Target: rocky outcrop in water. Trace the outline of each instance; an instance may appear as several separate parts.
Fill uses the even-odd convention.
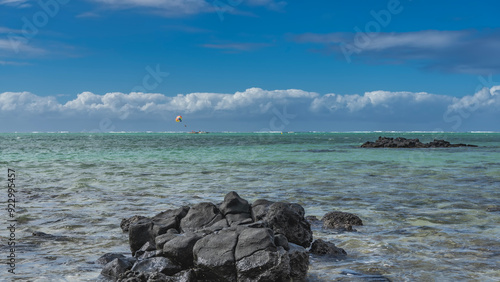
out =
[[[310,252],[314,254],[323,255],[327,255],[335,257],[345,257],[347,254],[344,249],[338,247],[334,244],[330,242],[327,242],[321,239],[316,239],[313,243],[310,249]]]
[[[423,143],[418,139],[407,139],[402,137],[394,138],[384,137],[380,137],[374,142],[368,141],[361,145],[361,147],[366,148],[436,148],[459,147],[477,147],[476,145],[464,144],[451,144],[450,142],[443,140],[439,140],[435,139],[434,141],[427,143]]]
[[[354,231],[353,226],[361,226],[363,225],[362,221],[359,217],[355,215],[350,213],[337,211],[326,213],[321,220],[323,223],[323,227],[327,229],[335,229],[345,231]]]
[[[303,207],[299,204],[258,200],[251,204],[234,192],[229,192],[222,203],[216,204],[206,202],[187,207],[165,211],[151,218],[138,216],[123,220],[121,226],[124,232],[128,232],[130,249],[133,256],[128,258],[121,255],[107,254],[99,259],[99,263],[105,265],[101,273],[110,280],[119,281],[277,281],[305,281],[309,264],[309,254],[307,250],[313,241],[313,235],[309,222],[305,220]],[[345,254],[345,251],[329,243],[315,241],[317,253]]]

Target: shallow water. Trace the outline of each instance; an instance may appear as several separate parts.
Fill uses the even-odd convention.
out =
[[[339,261],[313,256],[309,274],[310,281],[352,280],[356,278],[368,280],[383,276],[393,281],[496,281],[500,274],[500,212],[488,212],[486,208],[500,205],[500,133],[316,133],[274,134],[252,133],[189,134],[143,133],[109,134],[32,134],[0,134],[0,164],[7,184],[7,168],[16,170],[17,230],[16,275],[9,274],[4,259],[9,252],[7,247],[8,231],[2,227],[0,250],[2,254],[1,279],[28,281],[94,281],[102,268],[92,262],[106,252],[128,252],[127,235],[120,232],[120,220],[136,214],[150,216],[164,210],[203,201],[220,202],[228,191],[236,191],[249,202],[261,198],[280,201],[298,202],[305,207],[307,215],[321,216],[330,211],[337,210],[355,213],[363,219],[364,226],[356,227],[357,232],[336,233],[315,227],[315,237],[330,240],[347,251],[347,258]],[[427,142],[435,138],[457,143],[477,144],[478,148],[409,149],[363,149],[358,147],[365,141],[377,139],[378,135],[414,138]],[[56,236],[45,238],[31,235],[35,230]],[[7,211],[2,207],[1,220],[6,227]],[[8,193],[3,188],[5,200]]]

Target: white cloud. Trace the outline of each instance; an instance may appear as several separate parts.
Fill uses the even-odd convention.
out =
[[[353,124],[353,131],[357,125],[369,123],[390,128],[392,124],[421,125],[418,129],[434,130],[437,126],[455,126],[454,130],[459,129],[455,122],[459,113],[466,111],[470,114],[460,119],[488,114],[489,119],[495,121],[490,117],[498,117],[500,106],[500,85],[489,88],[485,88],[472,95],[459,98],[422,92],[407,92],[373,91],[362,94],[351,94],[347,95],[331,94],[321,95],[317,93],[294,89],[269,91],[258,88],[252,88],[232,94],[216,93],[197,93],[181,94],[171,97],[158,93],[145,93],[133,92],[128,94],[117,92],[100,95],[89,92],[79,93],[76,98],[63,104],[58,102],[54,96],[43,97],[27,92],[6,92],[0,94],[0,116],[3,120],[11,118],[17,114],[37,120],[42,120],[48,116],[61,122],[90,119],[95,120],[106,118],[131,124],[143,121],[167,121],[180,114],[206,122],[223,119],[226,123],[268,121],[279,112],[288,117],[296,117],[295,124],[306,123],[312,124],[345,123]],[[495,130],[500,130],[498,122],[490,122]],[[477,123],[479,127],[485,123]]]
[[[143,8],[151,10],[152,12],[159,13],[166,16],[178,16],[196,14],[212,11],[212,6],[207,2],[203,0],[92,0],[93,2],[97,2],[101,4],[109,7],[121,9],[136,8]]]
[[[221,11],[221,9],[226,12],[243,15],[248,14],[239,10],[245,5],[248,6],[260,6],[265,7],[270,10],[280,11],[287,5],[286,1],[266,0],[229,1],[216,2],[211,0],[90,0],[88,1],[96,2],[111,8],[119,9],[142,8],[159,15],[170,17],[175,17],[205,13],[216,13]]]
[[[471,96],[470,95],[462,97],[461,99],[457,99],[454,103],[447,108],[452,111],[463,111],[472,112],[483,109],[494,110],[496,111],[500,106],[500,86],[495,86],[489,89],[485,87]]]
[[[26,0],[0,0],[0,5],[4,5],[13,6],[19,8],[26,8],[31,6],[31,4],[27,3],[30,1]]]
[[[245,3],[250,6],[264,6],[268,8],[268,9],[280,11],[281,10],[287,5],[287,2],[286,1],[264,0],[246,0]]]
[[[500,47],[499,29],[481,31],[477,30],[467,30],[449,31],[427,30],[412,32],[344,32],[337,32],[325,34],[307,33],[292,36],[291,40],[300,43],[307,43],[318,44],[322,46],[321,51],[336,54],[339,58],[348,62],[358,60],[378,64],[412,64],[422,68],[447,72],[481,74],[492,74],[500,72],[500,60],[497,55],[497,51]]]
[[[229,51],[253,51],[262,48],[266,47],[271,46],[271,44],[265,43],[230,43],[226,44],[203,44],[202,47],[214,49],[219,49]]]
[[[47,53],[47,51],[41,48],[36,47],[29,45],[27,40],[23,37],[16,36],[12,36],[7,39],[0,39],[0,57],[20,57],[18,56],[26,57],[30,57],[43,55]]]
[[[28,92],[5,92],[0,95],[0,110],[2,114],[12,115],[12,113],[29,114],[44,114],[48,112],[56,112],[61,110],[61,104],[59,104],[55,98],[51,96],[47,97],[41,97]]]

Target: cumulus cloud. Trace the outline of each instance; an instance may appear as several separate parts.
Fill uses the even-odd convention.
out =
[[[267,120],[276,123],[277,117],[294,117],[296,125],[307,123],[322,124],[324,130],[329,130],[328,122],[347,123],[353,126],[352,130],[362,130],[367,128],[356,128],[356,124],[373,123],[389,128],[395,124],[404,124],[410,127],[414,125],[427,125],[427,130],[433,130],[438,124],[454,126],[453,130],[460,129],[456,125],[457,116],[462,120],[471,116],[487,114],[489,118],[498,116],[500,101],[500,85],[489,88],[484,88],[473,94],[460,98],[423,92],[407,92],[373,91],[360,94],[341,95],[332,93],[323,95],[298,89],[278,90],[268,90],[253,88],[231,94],[219,93],[197,93],[181,94],[171,97],[158,93],[147,93],[133,92],[128,94],[117,92],[108,93],[101,95],[89,92],[79,93],[76,98],[65,103],[59,103],[54,96],[43,97],[27,92],[6,92],[0,94],[0,116],[3,120],[11,118],[15,114],[38,120],[51,116],[53,120],[65,121],[106,118],[131,123],[149,120],[170,121],[178,114],[186,115],[192,120],[196,119],[208,122],[224,119],[220,129],[232,122],[250,122]],[[500,129],[497,123],[490,123],[496,130]]]
[[[365,32],[361,31],[354,33],[339,32],[324,34],[307,33],[291,36],[292,40],[299,43],[317,44],[323,46],[322,51],[335,54],[340,58],[349,62],[358,60],[378,64],[412,64],[427,69],[458,73],[487,74],[500,73],[500,58],[496,55],[500,45],[500,30],[487,30],[483,31],[473,30],[443,31],[433,30],[426,30],[414,32]]]
[[[497,110],[500,106],[500,86],[495,86],[489,89],[485,87],[473,95],[468,95],[454,101],[448,108],[449,110],[456,111],[462,111],[466,110],[471,112],[482,109]]]
[[[5,92],[0,95],[0,110],[2,114],[10,115],[11,113],[28,114],[43,114],[49,112],[55,112],[61,110],[61,104],[58,103],[55,98],[51,96],[47,97],[41,97],[28,92]]]

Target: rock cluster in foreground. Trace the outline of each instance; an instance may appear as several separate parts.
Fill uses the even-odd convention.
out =
[[[98,263],[105,265],[101,273],[107,278],[117,281],[250,281],[305,281],[309,265],[309,252],[305,249],[311,247],[310,253],[340,257],[345,256],[347,252],[331,243],[317,239],[312,245],[313,235],[310,224],[305,218],[303,206],[295,203],[273,202],[266,200],[258,200],[250,204],[235,192],[230,192],[225,197],[223,202],[217,205],[207,202],[200,203],[193,206],[164,211],[152,217],[135,216],[122,221],[121,228],[129,234],[129,244],[133,257],[128,258],[120,254],[106,254],[99,259]],[[353,225],[362,225],[361,220],[353,215],[334,211],[322,219],[325,228],[343,228]]]
[[[477,147],[476,145],[464,144],[451,144],[450,142],[443,140],[439,140],[435,139],[434,141],[427,143],[423,143],[418,140],[420,139],[407,139],[402,137],[394,138],[384,137],[380,137],[374,142],[368,141],[361,145],[361,147],[366,148],[432,148],[455,147]]]

